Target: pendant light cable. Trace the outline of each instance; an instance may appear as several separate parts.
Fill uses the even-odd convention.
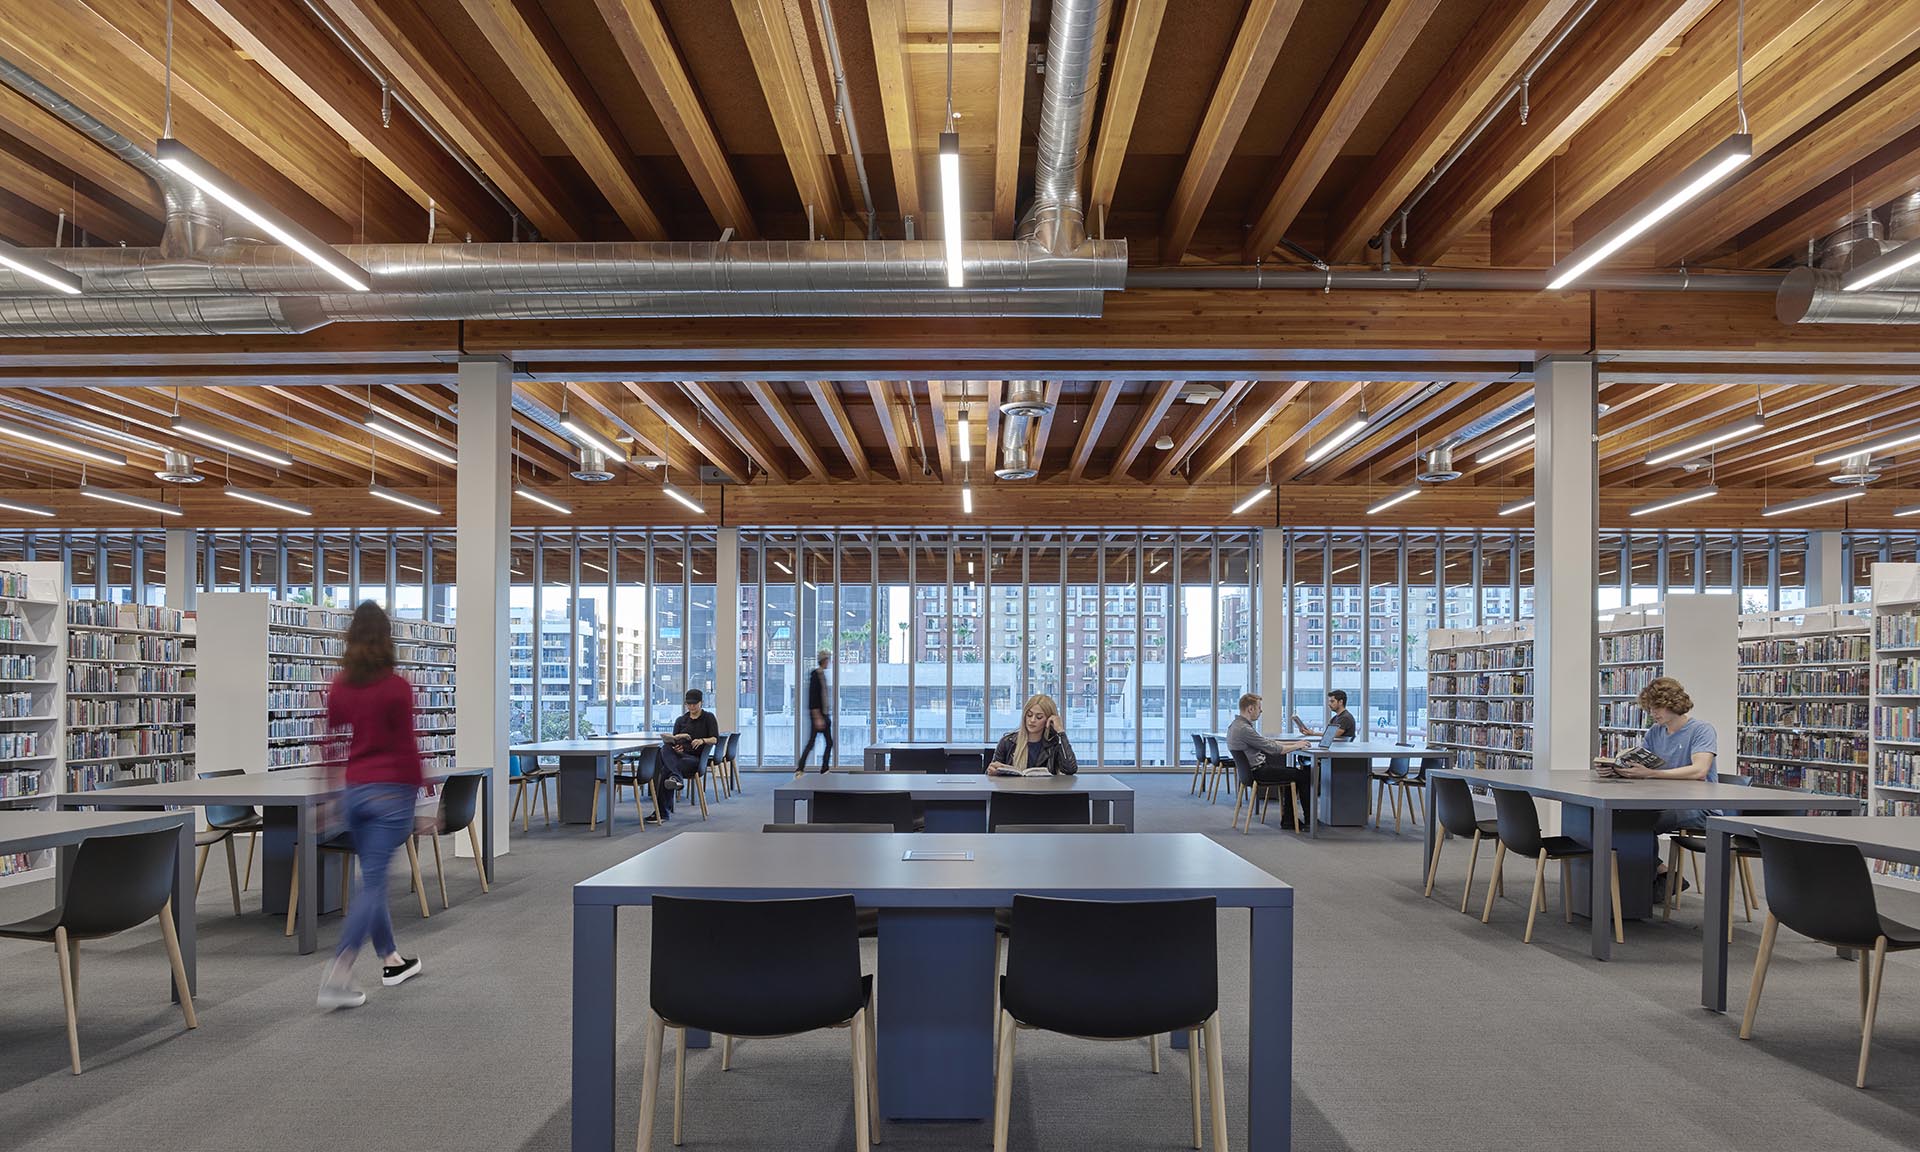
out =
[[[162,137],[172,138],[172,98],[174,23],[173,0],[167,0],[165,15],[164,108]]]
[[[1749,130],[1744,100],[1744,0],[1737,0],[1736,15],[1736,104],[1740,134],[1747,134]]]

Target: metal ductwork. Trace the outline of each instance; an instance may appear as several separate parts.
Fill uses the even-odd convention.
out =
[[[1423,456],[1422,465],[1415,478],[1422,483],[1443,483],[1457,479],[1463,474],[1453,465],[1453,449],[1451,445],[1443,445],[1428,450]]]
[[[1787,323],[1920,324],[1920,266],[1911,267],[1882,280],[1869,289],[1849,292],[1840,287],[1847,273],[1855,267],[1905,244],[1920,242],[1920,193],[1910,193],[1889,206],[1885,228],[1872,212],[1828,236],[1815,247],[1812,267],[1796,267],[1787,274],[1776,295],[1776,318]]]
[[[1549,273],[1545,270],[1446,268],[1324,270],[1254,266],[1212,267],[1195,265],[1133,269],[1126,278],[1129,288],[1349,291],[1486,291],[1545,292]],[[1678,272],[1596,272],[1581,278],[1580,290],[1772,293],[1782,284],[1781,272],[1707,273]]]
[[[1018,238],[1038,241],[1045,250],[1057,254],[1076,253],[1086,241],[1085,212],[1080,193],[1081,173],[1100,84],[1100,67],[1106,44],[1112,0],[1054,0],[1051,11],[1037,142],[1035,196],[1015,231]],[[1003,61],[1003,66],[1025,67],[1025,61]]]
[[[203,481],[204,477],[194,471],[194,457],[188,452],[175,449],[166,449],[163,467],[153,473],[156,479],[172,484],[195,484]]]
[[[1054,405],[1047,400],[1045,382],[1032,380],[1009,381],[1005,397],[1000,406],[1003,415],[1036,418],[1044,416],[1053,410]]]
[[[329,320],[315,299],[302,297],[92,298],[63,296],[54,298],[0,300],[0,337],[116,337],[162,335],[281,335],[305,333],[324,326]]]
[[[589,448],[582,448],[579,453],[579,465],[569,473],[571,477],[582,482],[597,483],[611,481],[615,475],[608,465],[605,455],[597,449]]]
[[[1038,471],[1033,451],[1038,425],[1032,418],[1025,415],[1009,415],[1003,420],[1001,430],[1000,461],[993,474],[1000,480],[1023,480],[1035,478]]]

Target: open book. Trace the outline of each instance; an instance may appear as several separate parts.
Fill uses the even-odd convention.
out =
[[[1011,766],[997,763],[989,764],[987,771],[989,775],[1016,777],[1042,777],[1050,775],[1050,769],[1044,766],[1030,766],[1025,769],[1016,769]]]
[[[1616,771],[1620,765],[1630,765],[1652,770],[1659,770],[1665,767],[1664,759],[1643,746],[1636,746],[1623,751],[1616,756],[1599,758],[1595,762],[1595,772],[1604,778],[1625,779],[1635,779]]]

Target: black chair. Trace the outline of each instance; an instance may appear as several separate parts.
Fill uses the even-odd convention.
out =
[[[739,773],[737,759],[741,734],[737,731],[725,734],[720,757],[720,766],[724,780],[730,792],[740,793],[744,791]]]
[[[87,838],[76,847],[54,910],[0,928],[0,937],[54,944],[60,974],[72,1071],[81,1074],[77,1022],[78,942],[113,936],[158,917],[184,1020],[190,1030],[198,1025],[172,914],[171,895],[179,843],[176,831],[165,830],[127,835],[103,835]]]
[[[944,772],[951,775],[980,775],[985,773],[991,750],[982,749],[970,750],[946,749]]]
[[[1498,834],[1496,821],[1478,819],[1471,791],[1465,780],[1451,777],[1433,779],[1435,811],[1434,846],[1428,869],[1424,896],[1431,897],[1441,851],[1449,835],[1465,836],[1470,827],[1473,836],[1469,865],[1459,910],[1467,913],[1471,887],[1477,865],[1477,856],[1483,839],[1496,839]]]
[[[1219,1020],[1216,903],[1212,898],[1170,901],[1120,902],[1053,899],[1013,895],[1006,972],[1001,981],[993,1146],[996,1152],[1006,1149],[1011,1106],[1016,1031],[1022,1027],[1099,1040],[1136,1040],[1176,1031],[1188,1031],[1194,1146],[1200,1147],[1202,1135],[1200,1061],[1204,1034],[1215,1150],[1227,1149],[1225,1094]]]
[[[904,747],[894,749],[889,755],[888,771],[940,774],[950,771],[946,749],[941,747],[929,747],[919,748]]]
[[[1862,1034],[1855,1087],[1864,1087],[1886,953],[1920,949],[1920,929],[1891,919],[1879,913],[1874,886],[1864,857],[1856,845],[1802,840],[1763,831],[1757,833],[1768,909],[1740,1033],[1741,1039],[1751,1039],[1752,1027],[1780,924],[1828,946],[1857,950]]]
[[[1531,795],[1520,790],[1495,786],[1492,790],[1495,803],[1498,842],[1481,923],[1488,923],[1505,855],[1509,851],[1535,861],[1534,881],[1530,896],[1528,920],[1523,942],[1530,943],[1536,914],[1545,908],[1544,871],[1548,859],[1560,860],[1564,919],[1572,923],[1569,863],[1573,858],[1592,857],[1592,849],[1568,836],[1543,837]],[[1624,942],[1618,869],[1618,853],[1610,853],[1610,888],[1615,942]],[[1590,914],[1599,916],[1599,909],[1590,909]]]
[[[437,833],[428,836],[433,848],[437,879],[444,910],[450,907],[438,837],[466,832],[483,893],[490,892],[482,846],[475,821],[480,782],[478,775],[449,776],[441,783]],[[417,844],[423,833],[414,833],[410,839],[410,856],[417,861]]]
[[[892,825],[883,823],[850,823],[838,824],[816,823],[767,823],[762,830],[767,833],[891,834],[895,831]],[[857,919],[860,938],[877,939],[879,920],[878,908],[859,908]],[[723,1045],[723,1071],[731,1067],[731,1037]]]
[[[523,831],[529,830],[532,811],[536,797],[540,800],[548,827],[552,823],[548,783],[558,777],[558,769],[539,767],[537,756],[510,755],[510,773],[509,782],[514,788],[513,804],[509,819],[519,816],[523,822]]]
[[[1209,766],[1209,781],[1202,783],[1207,792],[1209,804],[1217,802],[1219,788],[1226,775],[1227,766],[1231,761],[1230,757],[1221,755],[1222,740],[1217,736],[1208,734],[1204,738]]]
[[[239,893],[249,886],[257,846],[264,829],[264,822],[255,807],[241,805],[209,805],[204,809],[209,829],[196,836],[196,843],[201,849],[196,866],[196,895],[212,842],[224,839],[231,880],[234,876],[235,866],[233,837],[247,834],[249,846],[243,879],[233,879],[235,915],[241,915]],[[245,774],[242,768],[197,773],[199,779],[228,777]]]
[[[996,830],[1001,833],[1038,834],[1125,834],[1129,831],[1124,825],[1114,824],[1007,824]]]
[[[895,832],[912,832],[917,829],[912,793],[907,791],[848,792],[819,791],[809,796],[809,822],[835,824],[889,824]]]
[[[1006,826],[1023,825],[1092,825],[1092,798],[1084,793],[1056,792],[996,792],[990,797],[988,807],[988,832],[995,832]]]
[[[658,769],[659,746],[647,745],[636,752],[620,757],[615,761],[613,776],[613,802],[617,806],[622,785],[632,789],[637,813],[641,811],[641,798],[643,785],[650,791],[657,816],[660,809],[658,790],[659,786]]]
[[[1400,834],[1403,798],[1413,824],[1419,825],[1419,807],[1415,792],[1426,787],[1425,773],[1430,765],[1426,759],[1416,768],[1410,757],[1392,757],[1385,768],[1371,773],[1376,789],[1374,809],[1374,827],[1378,829],[1390,801],[1393,811],[1396,835]]]
[[[1212,765],[1208,756],[1204,736],[1199,733],[1192,733],[1191,738],[1193,745],[1195,761],[1194,771],[1190,787],[1190,795],[1203,795],[1203,783],[1208,779]]]
[[[653,897],[650,999],[638,1141],[640,1152],[650,1149],[666,1028],[678,1029],[674,1095],[673,1144],[681,1143],[686,1058],[686,1029],[694,1028],[732,1037],[772,1038],[843,1026],[851,1027],[856,1150],[866,1152],[878,1126],[871,979],[861,974],[855,903],[850,894],[806,899],[737,901]]]
[[[1307,824],[1299,814],[1305,810],[1300,803],[1297,784],[1293,782],[1255,782],[1253,776],[1254,770],[1244,751],[1232,750],[1230,754],[1235,770],[1237,784],[1236,807],[1229,828],[1239,824],[1242,801],[1246,801],[1246,821],[1241,830],[1245,835],[1249,830],[1257,809],[1264,824],[1266,803],[1273,797],[1279,796],[1283,787],[1286,791],[1288,812],[1296,831],[1305,831]]]
[[[1671,834],[1669,847],[1667,897],[1663,911],[1663,920],[1669,920],[1680,899],[1684,887],[1680,865],[1683,851],[1692,866],[1695,885],[1704,891],[1699,863],[1707,853],[1707,839],[1703,833],[1684,830]],[[1736,886],[1740,891],[1746,920],[1751,924],[1758,901],[1751,871],[1752,861],[1760,857],[1759,843],[1751,836],[1735,833],[1728,838],[1738,883],[1729,883],[1727,895],[1728,917],[1728,941],[1732,942],[1734,930],[1732,912]],[[1741,786],[1751,786],[1751,780],[1744,777],[1726,777],[1717,782]]]

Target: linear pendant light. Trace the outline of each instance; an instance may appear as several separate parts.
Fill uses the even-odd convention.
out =
[[[51,518],[57,515],[56,510],[49,507],[11,499],[0,499],[0,511],[7,511],[44,518]]]
[[[1848,446],[1844,449],[1817,456],[1812,463],[1821,466],[1840,463],[1854,456],[1871,455],[1880,451],[1920,441],[1920,425],[1873,440]]]
[[[973,503],[970,485],[963,485],[961,492],[962,498],[963,514],[968,515],[973,515]]]
[[[1858,291],[1872,286],[1920,262],[1920,241],[1911,241],[1852,269],[1840,285],[1843,291]]]
[[[1483,449],[1475,458],[1476,463],[1484,465],[1493,463],[1519,452],[1534,444],[1537,437],[1537,429],[1529,426],[1506,440]]]
[[[662,487],[666,495],[698,514],[705,514],[705,507],[671,482],[665,482]]]
[[[1631,213],[1576,249],[1549,273],[1548,290],[1563,289],[1641,235],[1711,189],[1729,174],[1752,158],[1752,136],[1744,130],[1727,138],[1640,205]]]
[[[228,484],[224,490],[226,495],[299,516],[308,517],[314,515],[311,506]]]
[[[396,423],[376,413],[370,413],[363,417],[362,424],[370,431],[382,438],[401,445],[448,465],[457,465],[457,456],[439,445]]]
[[[1368,427],[1369,415],[1363,408],[1356,416],[1341,428],[1312,448],[1305,457],[1305,463],[1312,464],[1323,458]]]
[[[1782,515],[1857,498],[1867,494],[1864,489],[1856,488],[1846,491],[1821,494],[1762,508],[1761,515],[1767,517]]]
[[[963,464],[971,461],[972,456],[970,426],[970,421],[967,409],[963,408],[957,423],[958,447],[958,453],[959,459]]]
[[[1689,458],[1710,447],[1725,443],[1764,429],[1765,419],[1762,413],[1756,412],[1740,421],[1690,437],[1666,448],[1649,453],[1642,463],[1650,466]]]
[[[1419,495],[1422,489],[1420,485],[1415,484],[1398,491],[1372,504],[1366,511],[1366,515],[1374,515],[1413,498]]]
[[[290,456],[241,437],[232,435],[188,418],[176,416],[171,419],[170,428],[177,434],[227,449],[260,461],[283,467],[291,467],[295,463]]]
[[[1504,517],[1517,514],[1535,507],[1536,498],[1530,496],[1505,504],[1498,508],[1497,515]]]
[[[252,204],[230,184],[226,177],[177,139],[165,137],[157,141],[156,154],[159,161],[232,210],[251,222],[353,291],[370,291],[370,276],[366,271],[301,226],[277,212]]]
[[[82,282],[78,276],[10,244],[0,241],[0,264],[51,288],[67,294],[76,295],[82,293]]]
[[[942,210],[948,287],[964,287],[963,224],[964,220],[961,199],[958,133],[948,131],[939,134],[939,168],[942,191]]]
[[[514,494],[563,515],[571,515],[572,511],[569,506],[525,484],[515,484]]]
[[[1896,509],[1891,513],[1895,517],[1904,517],[1916,515],[1920,515],[1920,505],[1911,505]],[[3,503],[0,507],[7,507]]]
[[[1717,496],[1719,491],[1717,487],[1710,485],[1702,488],[1635,507],[1629,510],[1629,515],[1636,517],[1652,514],[1683,505]]]
[[[0,435],[23,440],[97,462],[125,467],[127,460],[122,454],[96,448],[52,432],[0,420]]]
[[[169,516],[176,517],[183,515],[183,511],[179,507],[131,494],[86,484],[81,484],[78,489],[80,494],[91,498]]]
[[[1269,495],[1273,490],[1271,483],[1264,483],[1234,507],[1231,514],[1236,515],[1244,513]]]
[[[611,462],[625,462],[628,456],[624,451],[610,443],[581,422],[575,420],[564,412],[561,417],[561,426],[589,447],[599,452]]]
[[[428,515],[441,516],[443,511],[438,505],[405,494],[386,487],[377,483],[369,484],[368,494]]]

